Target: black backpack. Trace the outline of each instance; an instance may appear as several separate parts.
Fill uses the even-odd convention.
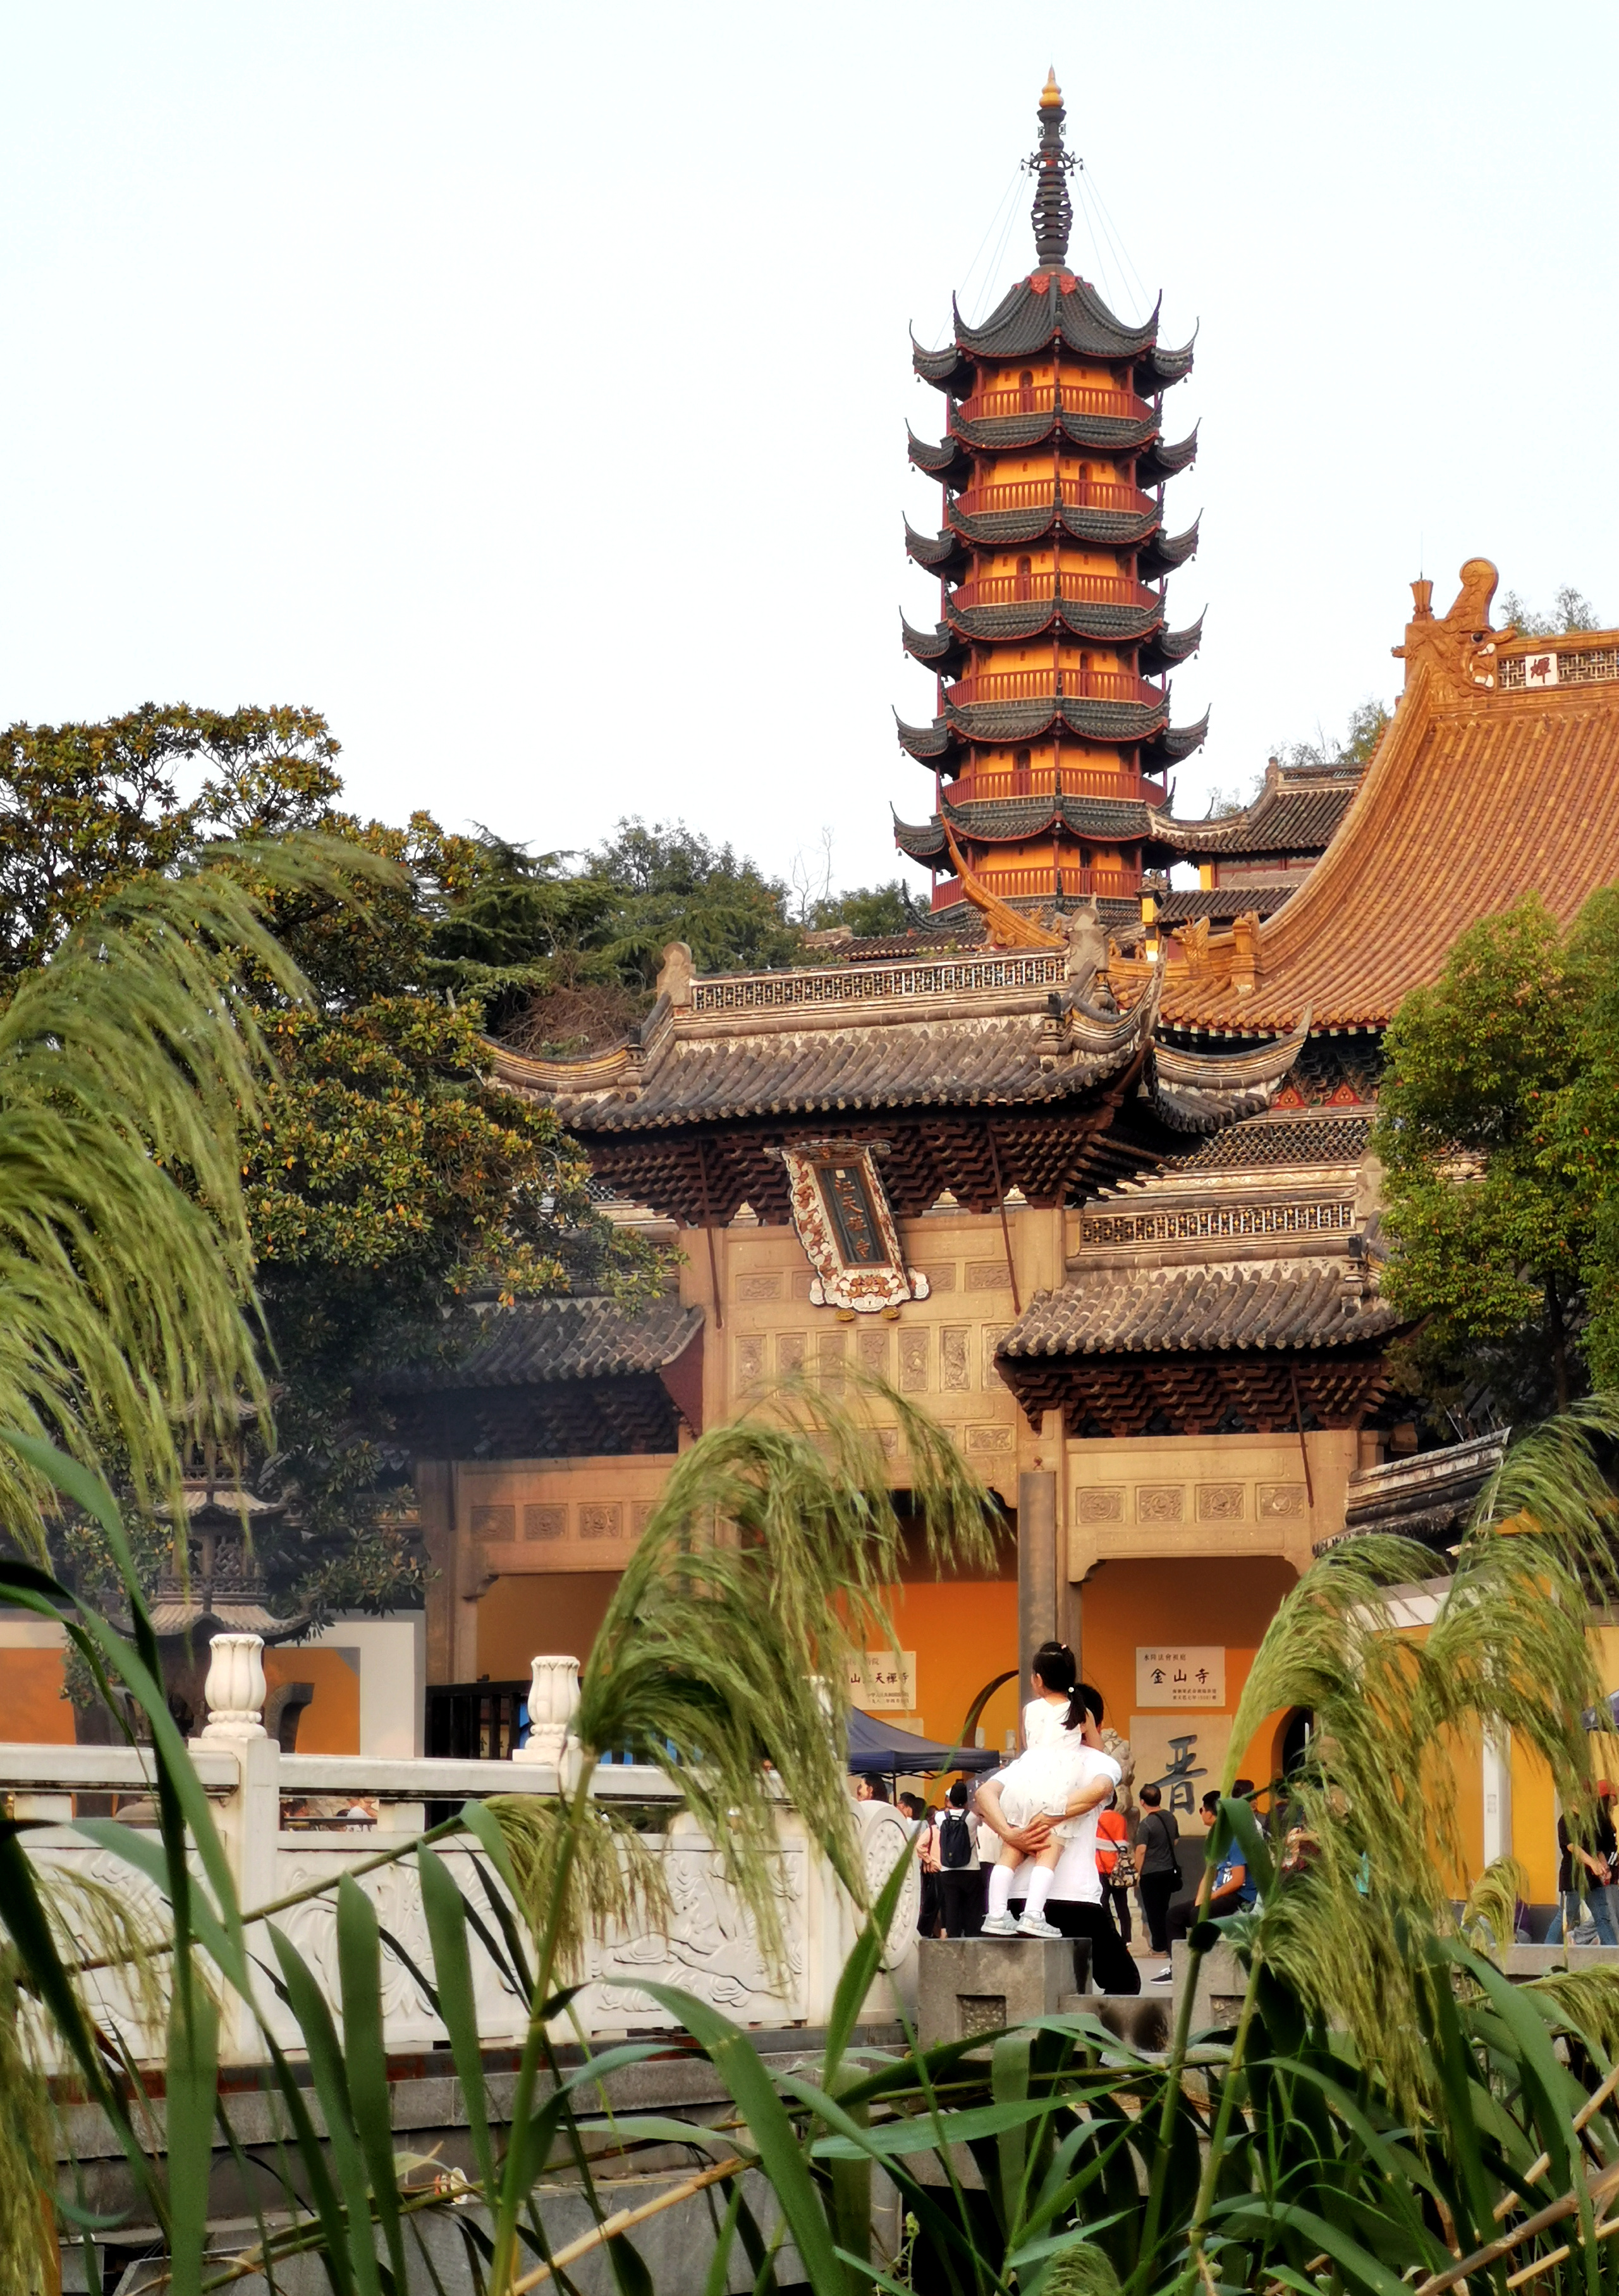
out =
[[[940,1865],[944,1868],[961,1868],[969,1865],[972,1852],[967,1819],[962,1814],[953,1811],[943,1816],[938,1828]]]

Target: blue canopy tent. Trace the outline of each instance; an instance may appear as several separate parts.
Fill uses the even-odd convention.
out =
[[[852,1710],[848,1720],[848,1767],[851,1772],[895,1775],[959,1770],[983,1773],[1001,1767],[1007,1758],[993,1749],[954,1746],[893,1727],[858,1710]]]

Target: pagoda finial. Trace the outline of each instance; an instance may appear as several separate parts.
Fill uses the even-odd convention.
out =
[[[1037,181],[1032,215],[1038,258],[1043,266],[1059,267],[1065,266],[1074,213],[1066,179],[1077,162],[1066,152],[1063,137],[1066,112],[1052,66],[1040,98],[1037,113],[1040,127],[1040,147],[1026,164]]]

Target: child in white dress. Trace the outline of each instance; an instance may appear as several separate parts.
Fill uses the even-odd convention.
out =
[[[1075,1693],[1077,1669],[1071,1650],[1051,1643],[1037,1652],[1031,1681],[1035,1694],[1023,1711],[1024,1751],[1000,1775],[997,1783],[1002,1816],[1019,1829],[1043,1816],[1057,1821],[1034,1860],[1022,1919],[1014,1922],[1008,1908],[1013,1876],[1026,1853],[1004,1841],[989,1880],[987,1913],[982,1935],[1055,1938],[1062,1933],[1044,1919],[1044,1906],[1061,1852],[1089,1821],[1092,1803],[1099,1807],[1120,1775],[1116,1765],[1087,1744],[1083,1734],[1086,1710]],[[1070,1814],[1070,1805],[1078,1800],[1082,1806]]]

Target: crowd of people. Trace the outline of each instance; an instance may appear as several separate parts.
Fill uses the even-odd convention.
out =
[[[922,1877],[920,1932],[930,1938],[1070,1939],[1089,1941],[1092,1980],[1101,1992],[1132,1994],[1141,1990],[1142,1972],[1132,1948],[1138,1913],[1148,1953],[1164,1959],[1149,1983],[1171,1983],[1173,1948],[1200,1922],[1251,1909],[1259,1895],[1238,1844],[1229,1845],[1198,1897],[1205,1864],[1201,1843],[1186,1858],[1180,1827],[1154,1781],[1141,1784],[1129,1808],[1120,1762],[1103,1747],[1101,1696],[1079,1678],[1074,1654],[1066,1645],[1050,1642],[1034,1653],[1019,1753],[975,1784],[957,1777],[936,1808],[913,1791],[897,1796],[913,1827]],[[1604,1779],[1598,1784],[1595,1818],[1571,1833],[1567,1817],[1558,1818],[1558,1907],[1546,1940],[1619,1946],[1619,1788]],[[1289,1829],[1279,1861],[1283,1876],[1309,1862],[1315,1838]],[[1210,1791],[1198,1811],[1206,1834],[1219,1816],[1220,1794]],[[858,1797],[888,1799],[880,1777],[856,1780]],[[1231,1792],[1252,1800],[1255,1784],[1239,1777]],[[1518,1908],[1520,1934],[1527,1936],[1527,1908]]]

